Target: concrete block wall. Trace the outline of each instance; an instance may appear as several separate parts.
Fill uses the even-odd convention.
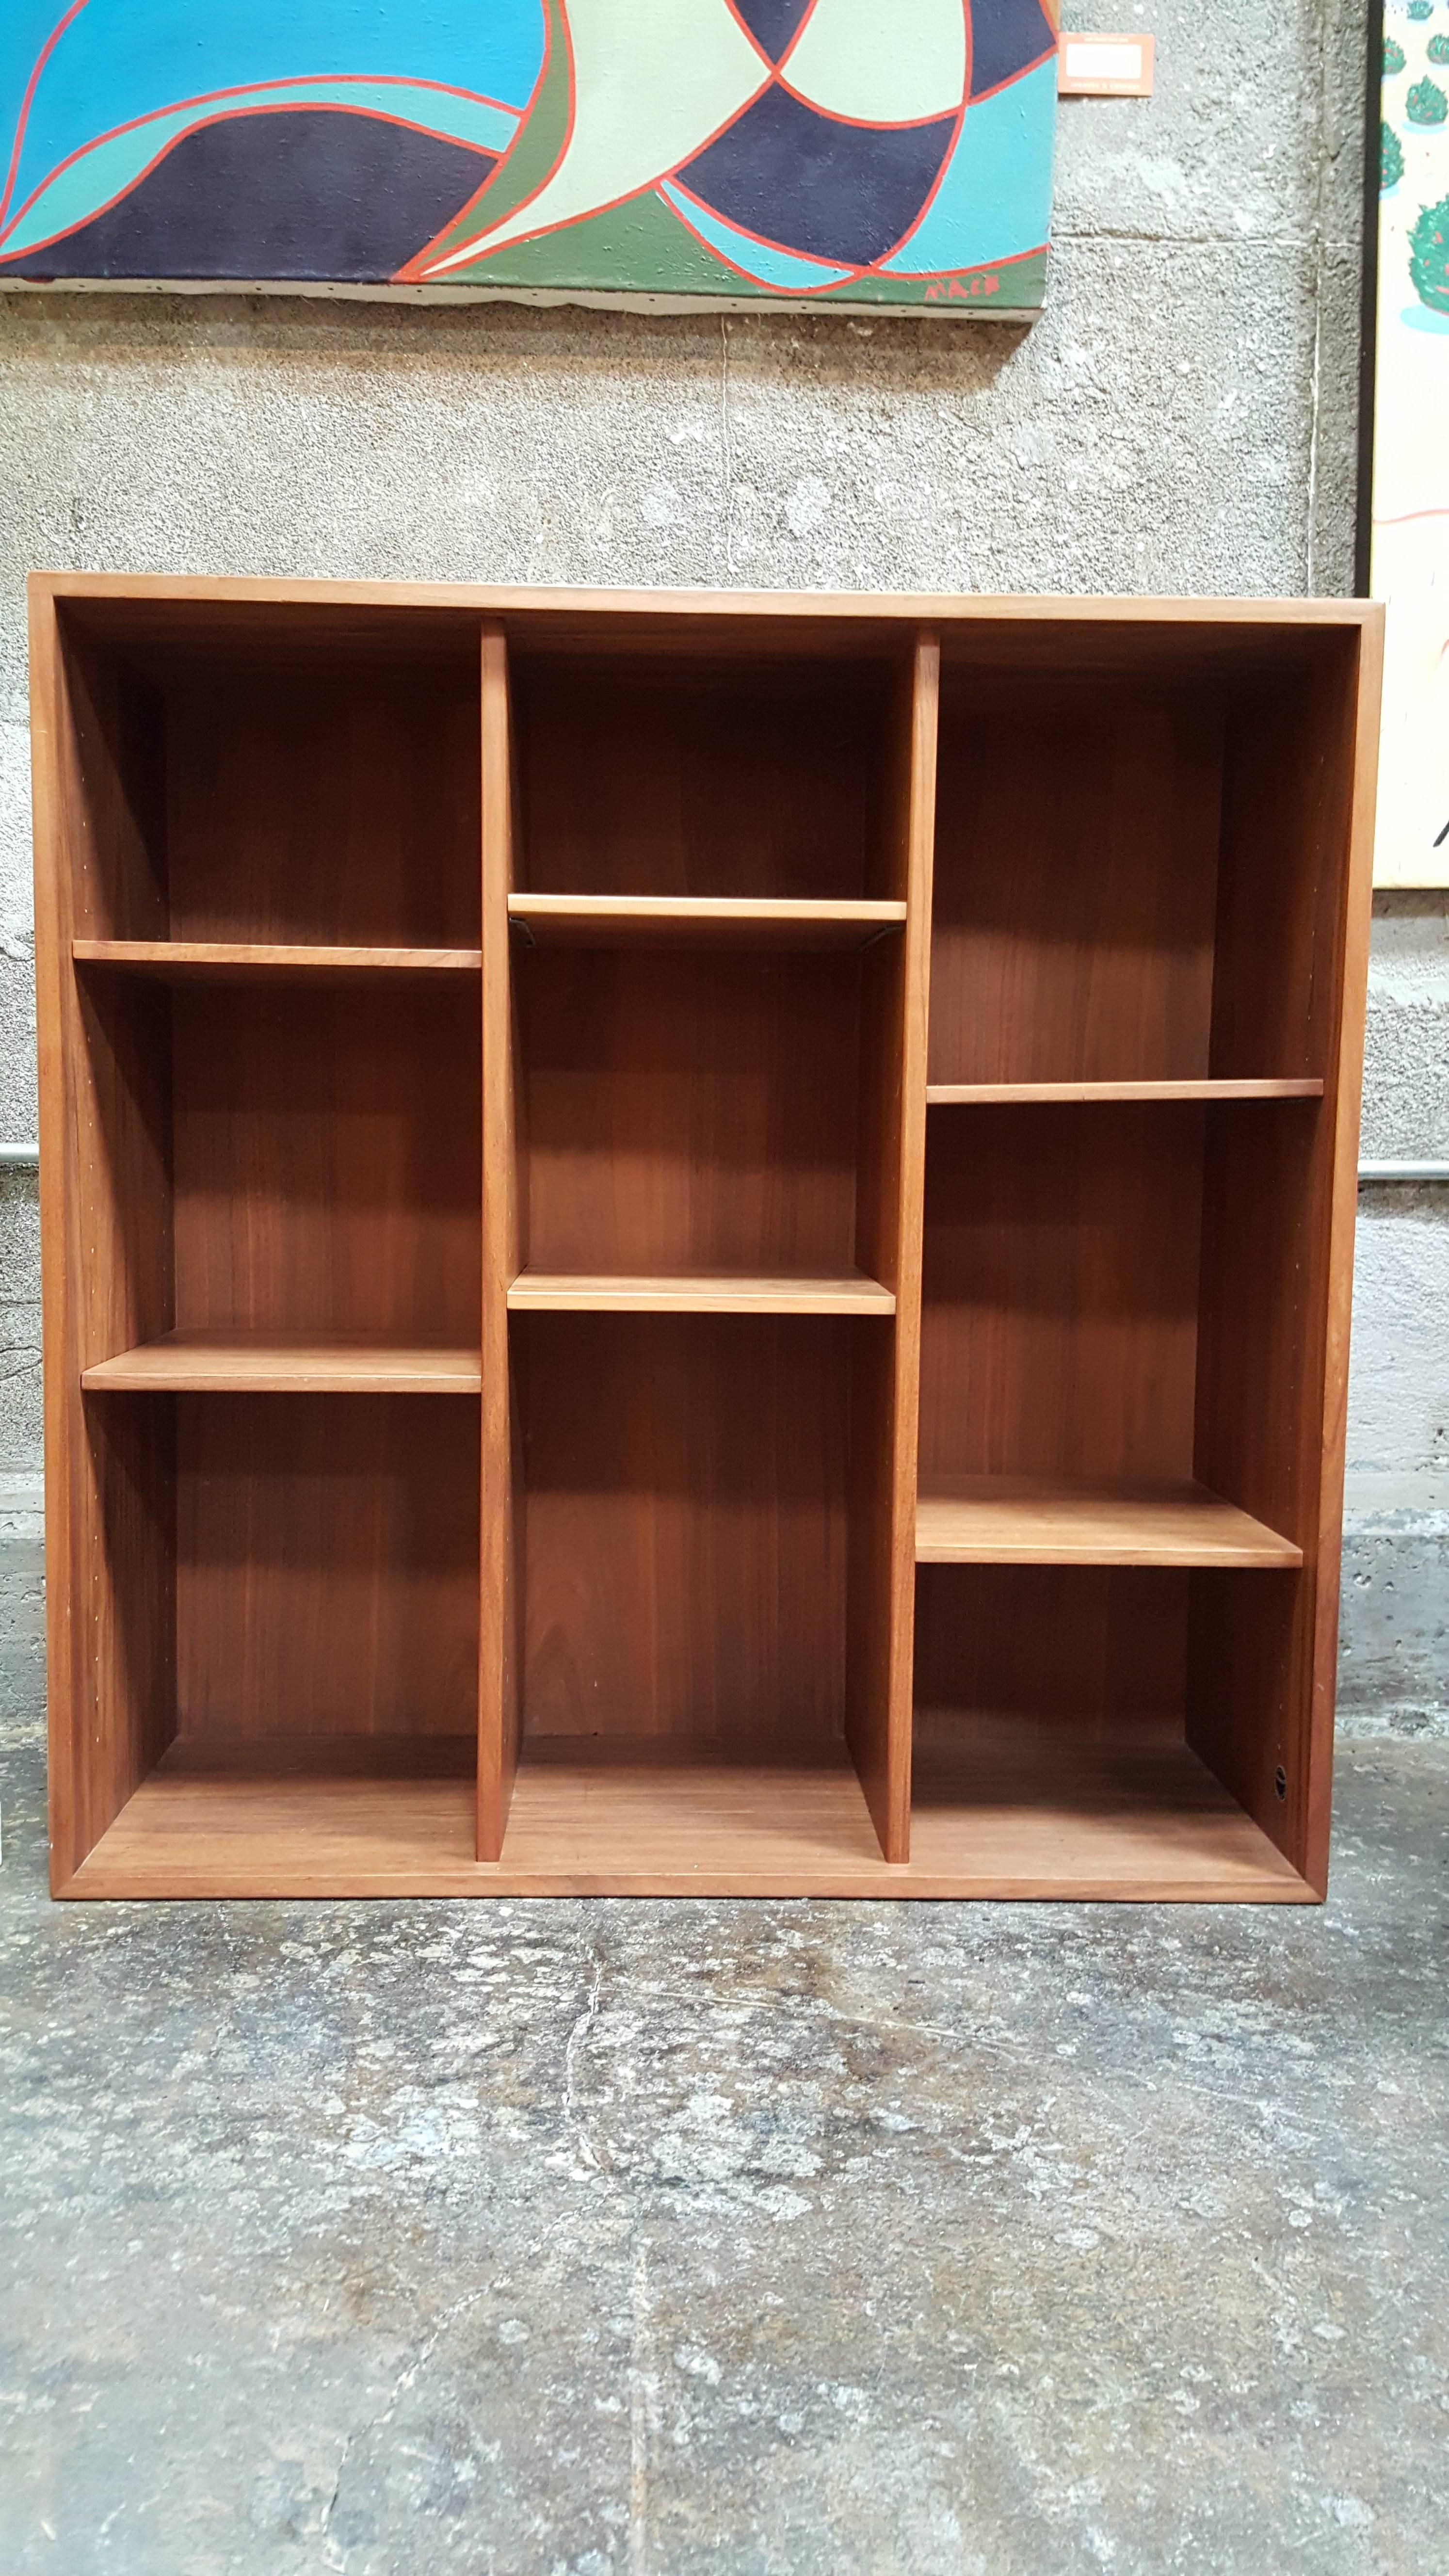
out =
[[[1350,1397],[1340,1689],[1342,1722],[1356,1732],[1449,1733],[1449,1186],[1395,1185],[1360,1188]],[[1365,1159],[1449,1159],[1449,894],[1384,892],[1376,898],[1368,1015],[1362,1151]]]
[[[212,573],[806,587],[1255,594],[1347,591],[1353,582],[1364,25],[1349,0],[1130,0],[1159,39],[1154,100],[1062,102],[1050,303],[1034,328],[804,316],[660,318],[505,307],[431,308],[292,298],[0,295],[0,1137],[34,1134],[23,574],[32,565]],[[1365,1196],[1352,1429],[1354,1537],[1346,1670],[1349,1707],[1390,1701],[1404,1723],[1425,1724],[1445,1659],[1425,1602],[1449,1405],[1434,1336],[1449,1280],[1449,1193]],[[1376,922],[1367,1151],[1448,1153],[1449,926],[1442,906],[1400,897]],[[30,1177],[0,1174],[0,1477],[34,1477],[39,1460],[36,1194]],[[1071,0],[1069,25],[1101,17]]]

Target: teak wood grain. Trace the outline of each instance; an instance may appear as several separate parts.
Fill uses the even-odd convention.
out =
[[[308,1737],[476,1732],[478,1679],[478,1414],[476,1401],[404,1402],[392,1394],[185,1395],[175,1397],[177,1732],[209,1742],[273,1736],[281,1711],[295,1710]]]
[[[320,652],[274,670],[247,656],[217,675],[180,668],[163,683],[166,785],[165,844],[171,936],[179,941],[477,948],[479,913],[476,665],[461,655],[421,671]]]
[[[1148,1102],[1098,1106],[997,1106],[931,1121],[927,1147],[920,1482],[927,1493],[959,1475],[1182,1479],[1192,1476],[1201,1216],[1202,1108]],[[1257,1105],[1237,1114],[1262,1121]],[[1232,1486],[1204,1476],[1231,1497]]]
[[[1381,616],[1358,602],[1008,601],[508,591],[47,575],[31,582],[45,1318],[53,1885],[69,1895],[627,1893],[1089,1896],[1304,1902],[1326,1885],[1338,1535]]]
[[[631,1736],[772,1750],[775,1759],[840,1743],[844,1726],[851,1333],[892,1329],[806,1316],[550,1314],[516,1318],[515,1348],[526,1431],[526,1654],[524,1704],[526,1735]]]
[[[862,1090],[861,983],[874,957],[800,952],[781,957],[710,948],[698,951],[544,949],[512,953],[522,1037],[528,1266],[533,1272],[649,1276],[704,1272],[841,1277],[858,1267],[878,1277],[857,1255],[857,1139]]]
[[[746,642],[742,653],[708,660],[588,656],[545,664],[519,654],[520,893],[832,901],[889,896],[884,762],[889,721],[890,665],[824,666],[804,659],[760,668]]]
[[[1198,1078],[1208,1074],[1213,982],[1213,928],[1222,752],[1221,725],[1197,692],[1167,689],[1154,678],[1045,677],[1030,693],[955,671],[944,682],[934,881],[930,1075],[933,1084],[1080,1082]],[[1266,1060],[1241,1067],[1254,1075],[1281,1069]]]
[[[479,998],[475,979],[438,978],[437,988],[384,978],[322,990],[256,985],[174,989],[169,995],[172,1107],[170,1153],[175,1242],[174,1323],[179,1329],[371,1335],[380,1340],[477,1345],[480,1271]]]

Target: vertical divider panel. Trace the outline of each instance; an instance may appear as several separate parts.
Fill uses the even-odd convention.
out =
[[[513,775],[507,642],[503,628],[488,626],[481,636],[482,1241],[480,1487],[479,1724],[477,1791],[477,1855],[495,1861],[501,1853],[519,1750],[522,1676],[522,1589],[515,1493],[519,1434],[511,1375],[507,1294],[525,1261],[515,1108],[513,1011],[508,900],[513,881]]]
[[[75,973],[70,944],[98,912],[109,930],[106,888],[134,827],[122,765],[121,716],[106,671],[72,664],[63,649],[54,594],[35,576],[30,585],[45,1413],[51,1885],[58,1894],[159,1758],[175,1726],[174,1420],[170,1401],[81,1395],[82,1369],[166,1329],[171,1320],[170,1100],[167,1072],[169,999],[161,992],[88,997]]]
[[[846,1734],[886,1860],[902,1864],[909,1860],[913,1691],[913,1628],[926,1099],[926,1058],[940,649],[935,634],[918,632],[895,707],[891,895],[908,905],[904,938],[882,942],[865,956],[857,1258],[861,1267],[895,1291],[896,1313],[889,1325],[860,1320],[854,1330],[847,1652]]]

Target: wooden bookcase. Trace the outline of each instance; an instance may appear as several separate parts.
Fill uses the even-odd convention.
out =
[[[32,578],[44,1255],[53,1887],[68,1897],[607,1892],[1312,1900],[1326,1885],[1344,1416],[1381,613],[1362,605],[526,592],[39,575]]]

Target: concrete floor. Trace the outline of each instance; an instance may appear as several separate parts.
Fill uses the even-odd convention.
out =
[[[1435,2576],[1449,2566],[1449,2271],[1445,2251],[1444,1827],[1449,1821],[1449,1744],[1385,1740],[1344,1750],[1334,1893],[1326,1911],[640,1904],[51,1906],[44,1894],[36,1555],[12,1537],[0,1683],[5,1763],[3,2175],[14,2279],[4,2301],[0,2569],[72,2576],[448,2576],[875,2576],[1276,2576]]]

